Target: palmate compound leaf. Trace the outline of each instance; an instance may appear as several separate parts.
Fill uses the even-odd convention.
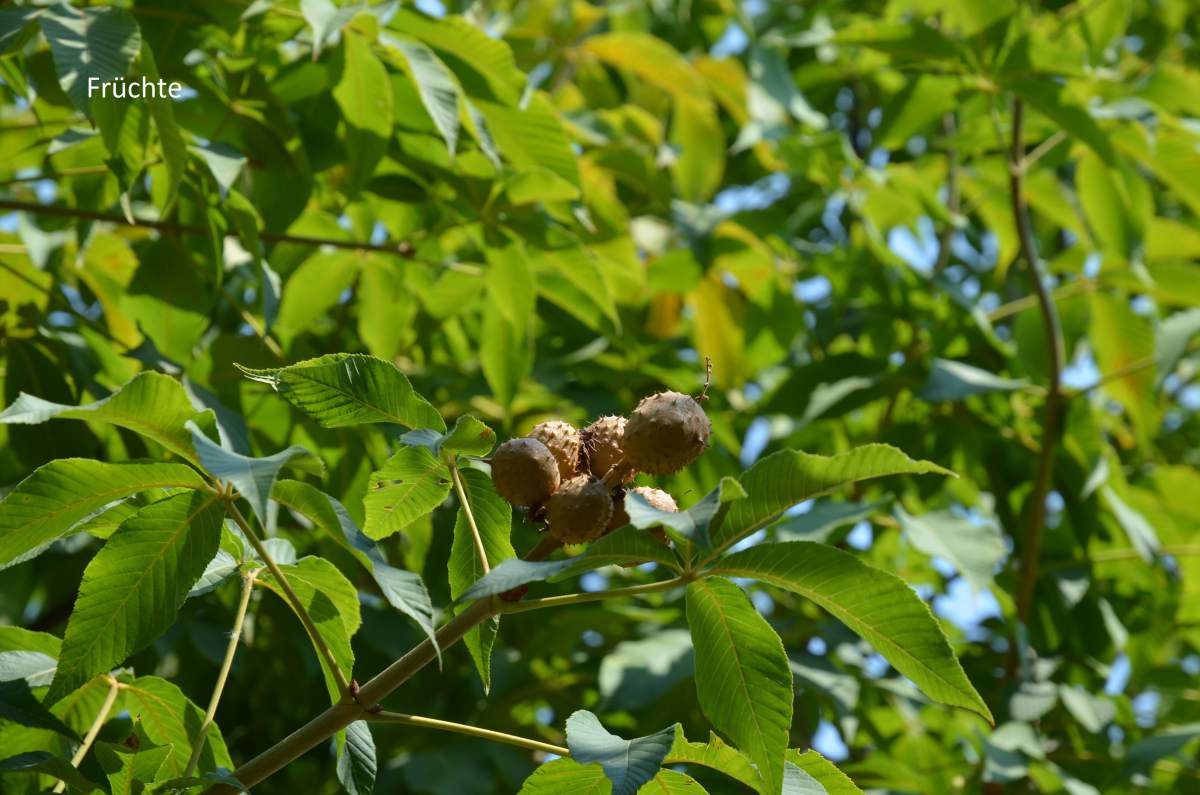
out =
[[[341,503],[313,486],[299,481],[281,480],[276,483],[271,497],[281,505],[305,517],[355,556],[372,575],[388,603],[414,621],[435,645],[434,609],[424,582],[417,573],[397,568],[390,565],[377,545],[360,530]]]
[[[414,391],[406,376],[394,365],[381,359],[361,354],[333,354],[274,369],[238,368],[249,378],[270,385],[290,402],[326,427],[338,427],[368,423],[393,423],[413,428],[432,428],[444,433],[446,423],[428,401]]]
[[[814,601],[867,641],[901,673],[909,678],[929,697],[944,704],[961,707],[992,721],[990,710],[966,676],[941,629],[925,603],[904,581],[892,574],[863,564],[854,556],[832,547],[807,541],[763,544],[724,557],[712,569],[710,574],[751,578],[800,594]]]
[[[674,741],[677,724],[648,736],[627,740],[607,732],[592,712],[581,710],[573,713],[566,721],[567,743],[573,759],[580,764],[598,763],[612,784],[612,795],[634,795],[641,786],[655,777]]]
[[[836,488],[864,480],[888,475],[933,473],[948,475],[952,473],[930,462],[910,459],[901,451],[888,445],[870,444],[830,457],[808,454],[793,450],[784,450],[764,458],[742,474],[738,481],[749,497],[731,502],[724,520],[719,527],[710,527],[708,533],[713,549],[709,560],[746,536],[767,525],[789,508],[803,501],[826,493]]]
[[[215,420],[209,412],[196,410],[192,405],[183,386],[171,377],[153,372],[145,372],[136,376],[113,394],[96,402],[80,406],[58,404],[24,393],[0,414],[0,424],[38,424],[54,418],[87,420],[111,423],[131,430],[162,445],[167,449],[194,463],[198,463],[190,433],[184,426],[190,419],[206,427],[215,427]]]
[[[146,646],[171,626],[188,592],[218,550],[224,512],[218,498],[213,494],[193,491],[175,495],[147,506],[121,525],[85,569],[76,604],[67,625],[56,673],[45,702],[53,703],[99,674],[106,672],[133,653]]]
[[[739,587],[728,580],[713,577],[694,581],[688,587],[686,601],[688,622],[693,638],[697,695],[702,711],[716,729],[732,740],[755,764],[765,792],[778,793],[782,791],[784,780],[784,754],[787,748],[793,708],[792,675],[781,640]]]
[[[0,503],[0,569],[34,556],[58,538],[73,531],[76,523],[110,503],[135,493],[152,489],[171,488],[199,489],[204,487],[204,481],[196,471],[184,464],[137,462],[110,463],[87,459],[59,459],[43,465],[18,484]]]

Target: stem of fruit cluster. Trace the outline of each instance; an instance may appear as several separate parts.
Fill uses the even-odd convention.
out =
[[[118,681],[112,676],[105,677],[109,683],[109,690],[92,724],[89,728],[80,746],[72,757],[71,762],[72,767],[78,768],[84,758],[94,742],[113,707],[120,688]],[[52,793],[62,793],[66,787],[66,781],[60,779],[53,789]]]
[[[456,462],[452,460],[448,462],[456,492],[471,531],[476,549],[485,575],[489,573],[491,569],[483,542],[469,502],[466,496]]]
[[[688,576],[682,576],[671,579],[642,585],[631,586],[624,588],[593,592],[584,592],[502,604],[500,609],[501,613],[516,613],[545,608],[579,604],[627,596],[641,595],[668,590],[688,583],[692,578]]]
[[[1033,493],[1030,498],[1018,578],[1016,608],[1019,621],[1028,622],[1037,580],[1039,559],[1045,524],[1046,500],[1053,478],[1054,460],[1058,441],[1061,405],[1064,397],[1061,382],[1061,372],[1064,355],[1063,337],[1054,302],[1048,291],[1039,257],[1024,190],[1025,164],[1025,148],[1023,134],[1024,107],[1021,99],[1014,99],[1012,107],[1012,142],[1009,161],[1011,201],[1021,252],[1026,262],[1039,309],[1047,342],[1049,381],[1043,412],[1042,441]]]
[[[215,719],[215,714],[235,656],[237,651],[253,588],[257,570],[252,570],[243,574],[242,590],[232,630],[224,659],[221,666],[205,716],[193,744],[193,749],[183,777],[190,777],[193,773],[206,742],[207,734]]]
[[[369,716],[369,721],[408,725],[445,731],[503,743],[515,746],[565,757],[570,755],[569,749],[540,741],[478,727],[419,716],[384,711]]]
[[[291,586],[286,576],[270,555],[262,542],[237,507],[233,499],[228,499],[226,503],[228,512],[277,581],[287,600],[299,618],[318,650],[336,683],[340,692],[349,695],[350,684],[329,647],[321,635],[306,608]]]

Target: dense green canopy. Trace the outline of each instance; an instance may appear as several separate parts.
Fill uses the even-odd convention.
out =
[[[464,794],[651,792],[1178,793],[1200,790],[1200,120],[1200,18],[1190,0],[788,2],[784,0],[402,2],[125,0],[0,7],[0,726],[0,791],[142,792],[141,784],[203,774],[196,787],[243,778],[259,792]],[[630,495],[631,526],[541,563],[514,561],[539,545],[539,521],[500,500],[485,472],[493,445],[554,417],[582,426],[664,388],[706,397],[711,447],[681,473],[637,480],[670,491],[685,512],[667,515]],[[338,701],[311,751],[269,776],[253,759]],[[352,676],[373,701],[392,691],[373,677],[414,646],[422,657],[371,724],[347,693]],[[179,83],[180,99],[89,97],[88,85],[121,78]],[[200,730],[226,653],[236,653],[210,730]],[[645,532],[665,525],[672,549]],[[499,744],[463,726],[508,734]]]

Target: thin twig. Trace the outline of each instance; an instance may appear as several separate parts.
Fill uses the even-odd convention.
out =
[[[669,580],[617,589],[593,592],[584,592],[502,604],[499,613],[516,613],[539,609],[579,604],[620,597],[642,595],[671,589],[687,584],[691,577],[680,576]]]
[[[256,335],[277,358],[283,359],[285,355],[279,344],[268,332],[263,324],[231,295],[226,286],[222,284],[221,291],[225,298],[236,308],[243,320],[249,325]]]
[[[3,199],[0,199],[0,210],[11,210],[58,217],[78,218],[149,229],[176,234],[185,234],[209,237],[211,230],[205,227],[164,221],[134,218],[132,222],[124,217],[90,210]],[[416,252],[407,240],[391,245],[309,236],[269,232],[264,230],[258,234],[263,241],[288,243],[391,254],[411,259]],[[224,237],[236,237],[236,231],[224,232]]]
[[[270,555],[264,544],[243,516],[233,500],[229,499],[226,503],[227,510],[278,583],[286,599],[296,613],[318,650],[336,683],[340,692],[350,698],[350,684],[325,640],[319,632],[308,611],[297,595],[284,573]]]
[[[448,461],[449,466],[456,491],[473,537],[474,543],[485,575],[490,573],[491,569],[481,535],[461,481],[457,463],[453,461]]]
[[[1095,390],[1109,383],[1154,367],[1157,363],[1157,359],[1151,355],[1133,361],[1111,372],[1103,374],[1093,383],[1074,392],[1067,397],[1076,397]]]
[[[89,728],[81,744],[71,759],[71,766],[75,768],[79,767],[94,742],[113,707],[120,688],[119,682],[112,676],[105,677],[109,684],[109,690],[92,724]],[[62,793],[66,787],[66,781],[60,779],[53,789],[52,793]]]
[[[1038,298],[1036,294],[1030,294],[1001,305],[987,313],[986,317],[991,322],[995,322],[1038,305]],[[1092,279],[1080,278],[1057,287],[1050,294],[1056,301],[1083,293],[1094,288],[1096,284]]]
[[[1021,160],[1020,167],[1025,172],[1061,142],[1066,139],[1066,133],[1062,130],[1058,130],[1039,144],[1039,145]]]
[[[565,757],[570,755],[569,749],[535,740],[488,729],[425,717],[393,712],[383,711],[369,716],[368,721],[408,725],[444,731],[490,740],[519,747]]]
[[[951,215],[951,222],[946,224],[938,238],[938,254],[933,270],[934,275],[940,274],[950,264],[950,243],[955,227],[953,222],[960,210],[960,193],[958,181],[958,153],[956,148],[951,145],[946,149],[947,165],[947,194],[946,209]],[[956,133],[956,116],[952,110],[943,116],[943,131],[947,138],[952,138]]]
[[[206,713],[193,744],[192,753],[185,770],[184,777],[190,777],[195,770],[206,741],[208,732],[215,719],[215,714],[237,651],[254,584],[258,570],[252,570],[243,574],[242,590],[233,626],[223,662],[218,674]]]
[[[1042,441],[1035,481],[1026,517],[1025,533],[1018,576],[1016,606],[1018,619],[1023,623],[1028,621],[1038,575],[1038,566],[1045,526],[1046,500],[1053,478],[1053,467],[1059,433],[1060,409],[1063,399],[1061,376],[1064,353],[1063,337],[1054,302],[1047,289],[1024,191],[1024,170],[1022,166],[1025,155],[1023,132],[1024,106],[1019,98],[1012,101],[1012,142],[1009,161],[1012,208],[1022,254],[1026,260],[1032,288],[1036,296],[1048,348],[1049,383],[1043,412]]]

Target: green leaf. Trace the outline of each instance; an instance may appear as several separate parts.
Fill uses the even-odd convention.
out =
[[[16,45],[21,39],[30,24],[46,11],[42,8],[27,6],[22,6],[0,9],[0,54],[6,53],[10,46]]]
[[[696,203],[702,203],[710,199],[719,186],[724,172],[726,147],[721,125],[712,103],[681,99],[675,103],[671,128],[671,143],[680,151],[671,168],[672,179],[679,198]]]
[[[298,466],[303,463],[305,469],[323,474],[323,465],[319,459],[303,447],[294,445],[273,455],[259,458],[249,457],[223,448],[213,442],[191,421],[186,424],[192,433],[193,443],[202,465],[211,475],[236,487],[240,495],[248,501],[261,521],[265,524],[267,520],[267,504],[278,472],[286,465]],[[309,459],[298,464],[291,463],[297,459]]]
[[[835,529],[866,519],[885,505],[885,501],[871,502],[842,502],[830,500],[819,500],[807,512],[793,516],[786,516],[773,526],[775,538],[780,541],[804,541],[827,542]]]
[[[585,553],[569,558],[552,561],[527,561],[517,558],[504,559],[487,574],[476,580],[458,597],[459,601],[476,600],[507,591],[524,584],[548,580],[554,582],[609,565],[638,564],[650,561],[678,570],[679,564],[670,550],[639,528],[628,526],[605,535],[591,544]]]
[[[462,415],[457,419],[453,428],[439,439],[439,444],[434,453],[439,455],[442,450],[468,456],[484,456],[490,453],[495,444],[496,434],[492,429],[472,415]]]
[[[194,463],[198,463],[192,444],[191,435],[184,425],[191,419],[212,427],[213,421],[207,411],[199,412],[194,408],[181,384],[171,377],[153,372],[139,374],[110,396],[86,405],[72,406],[54,403],[22,392],[18,398],[0,414],[0,424],[38,424],[54,418],[108,422],[134,431],[161,444],[168,449]]]
[[[173,750],[163,766],[161,775],[178,777],[183,775],[193,750],[196,731],[204,718],[205,712],[186,697],[175,684],[155,676],[143,676],[122,684],[126,710],[140,721],[142,732],[156,745],[171,746]],[[232,769],[233,765],[218,725],[209,726],[204,747],[199,755],[198,770],[214,770],[220,767]]]
[[[125,77],[142,44],[140,31],[134,18],[124,9],[113,7],[94,7],[77,9],[65,3],[47,7],[38,20],[50,47],[60,85],[76,107],[90,116],[89,81],[93,87]]]
[[[709,100],[708,90],[703,78],[684,57],[667,42],[649,33],[628,30],[590,36],[584,40],[581,49],[613,67],[627,70],[646,82],[656,86],[679,99],[704,102]]]
[[[168,758],[173,752],[173,747],[169,745],[143,745],[135,749],[125,745],[100,741],[94,747],[96,757],[107,776],[112,795],[140,795],[148,789],[148,785],[156,781],[159,772]]]
[[[45,703],[53,703],[99,674],[104,673],[157,638],[172,625],[191,587],[217,552],[224,513],[215,495],[199,492],[185,492],[146,506],[119,528],[85,569],[78,597],[66,629],[57,671]]]
[[[336,308],[343,292],[351,286],[360,273],[363,258],[356,251],[340,251],[319,252],[308,258],[289,277],[283,292],[277,319],[277,332],[287,344],[295,337],[313,328],[327,313]]]
[[[789,760],[784,766],[783,795],[827,795],[827,790],[818,780]]]
[[[157,785],[154,792],[170,792],[202,786],[208,787],[216,785],[224,785],[240,792],[248,792],[247,788],[225,768],[220,768],[198,776],[177,777],[163,781]]]
[[[659,771],[652,780],[641,787],[638,791],[639,795],[706,795],[707,791],[696,781],[686,774],[672,770],[665,769]]]
[[[1077,105],[1066,96],[1063,87],[1048,78],[1032,77],[1017,81],[1011,88],[1038,111],[1053,121],[1066,132],[1091,148],[1105,164],[1114,165],[1115,153],[1108,136],[1085,109]]]
[[[1102,388],[1122,405],[1126,411],[1136,437],[1143,444],[1148,444],[1158,431],[1159,421],[1154,389],[1155,377],[1153,368],[1145,365],[1154,362],[1155,346],[1153,331],[1149,319],[1135,313],[1123,295],[1095,291],[1089,296],[1091,316],[1088,333],[1100,372],[1107,379]]]
[[[775,793],[782,791],[784,778],[784,753],[787,748],[793,708],[792,676],[785,651],[778,636],[737,585],[721,577],[696,580],[688,586],[686,602],[695,653],[696,685],[701,709],[716,729],[730,738],[755,764],[764,784],[764,791]]]
[[[496,493],[488,474],[472,468],[464,468],[459,471],[461,483],[477,527],[490,566],[496,569],[504,561],[516,557],[510,538],[513,508]],[[460,505],[456,517],[448,566],[448,576],[451,598],[458,600],[484,573],[464,507]],[[479,672],[486,693],[490,688],[491,674],[491,650],[498,632],[499,616],[485,621],[465,635],[464,642]]]
[[[112,502],[132,494],[150,489],[178,487],[193,489],[203,488],[206,484],[194,470],[182,464],[129,462],[109,463],[86,459],[58,459],[37,469],[14,488],[0,503],[0,568],[34,556],[59,537],[70,532],[76,523]]]
[[[648,736],[627,740],[607,732],[593,713],[580,709],[570,715],[566,723],[567,743],[573,759],[580,764],[599,763],[608,779],[612,782],[612,795],[634,795],[642,785],[654,778],[673,742],[677,724]]]
[[[370,44],[365,37],[348,29],[342,33],[343,49],[342,66],[338,80],[333,89],[333,96],[341,110],[346,127],[345,139],[347,154],[348,183],[344,192],[352,196],[368,182],[386,151],[391,138],[394,115],[392,90],[386,69],[371,50]]]
[[[1160,383],[1173,372],[1186,353],[1191,340],[1200,333],[1200,309],[1189,309],[1169,316],[1160,325],[1157,331],[1155,341],[1155,353],[1158,383]]]
[[[444,433],[446,424],[431,404],[414,391],[405,375],[390,362],[359,354],[333,354],[275,369],[238,368],[250,378],[270,385],[295,406],[309,414],[325,427],[340,427],[365,423],[394,423],[413,428],[432,428]]]
[[[1142,775],[1148,776],[1157,761],[1180,753],[1192,741],[1200,737],[1200,722],[1167,728],[1134,743],[1127,749],[1122,768],[1122,776]]]
[[[33,774],[38,773],[48,775],[66,783],[72,793],[89,793],[102,788],[89,780],[65,759],[44,751],[33,751],[20,754],[0,760],[0,774],[23,773]]]
[[[397,10],[390,27],[419,39],[437,51],[443,60],[453,65],[460,81],[471,95],[484,97],[508,106],[516,106],[526,83],[525,75],[516,64],[513,53],[505,40],[492,36],[462,16],[452,15],[436,18],[405,8]]]
[[[331,0],[301,0],[299,8],[312,30],[314,60],[319,56],[322,49],[335,32],[340,31],[362,9],[357,3],[349,3],[341,7],[336,6]]]
[[[807,542],[766,543],[722,558],[711,573],[753,578],[799,594],[814,601],[875,647],[899,672],[913,681],[926,695],[939,702],[968,709],[991,721],[991,712],[967,678],[939,626],[926,605],[904,581],[890,573],[867,566],[853,556],[835,548]]]
[[[934,360],[928,379],[918,393],[919,397],[929,402],[956,401],[974,395],[998,391],[1014,391],[1029,388],[1029,381],[1003,378],[985,370],[964,363],[939,358]]]
[[[597,764],[583,765],[571,758],[560,758],[541,765],[526,779],[518,795],[609,795],[612,791],[612,785],[603,768]]]
[[[29,650],[0,651],[0,682],[23,681],[30,687],[41,687],[49,685],[57,667],[57,658],[41,652]]]
[[[392,36],[385,33],[380,35],[380,41],[400,54],[407,65],[424,106],[446,144],[450,157],[454,155],[458,138],[460,122],[459,116],[460,88],[454,75],[430,48],[418,40],[402,36]]]
[[[895,474],[953,474],[931,462],[911,460],[898,449],[887,445],[869,444],[832,457],[827,457],[785,450],[763,458],[740,476],[739,482],[749,497],[731,504],[725,520],[715,534],[710,531],[710,540],[717,552],[722,551],[746,536],[769,524],[785,510],[803,501],[829,492],[836,488],[863,480]]]
[[[649,632],[643,637],[620,641],[601,661],[597,682],[602,699],[601,704],[605,710],[637,711],[653,703],[670,691],[677,683],[691,677],[694,669],[691,637],[687,629],[679,628],[667,628]]]
[[[1162,546],[1153,527],[1142,514],[1128,505],[1113,488],[1106,486],[1101,489],[1100,493],[1121,528],[1140,557],[1149,564],[1155,560]]]
[[[371,474],[368,491],[364,499],[366,513],[365,532],[368,537],[378,540],[398,532],[442,503],[448,495],[451,487],[451,476],[446,464],[435,457],[425,446],[402,446],[379,469]]]
[[[488,268],[485,275],[489,300],[484,304],[484,326],[480,349],[480,361],[483,372],[499,403],[507,409],[533,365],[533,346],[529,331],[532,324],[536,294],[534,275],[524,251],[518,243],[511,243],[504,247],[492,246],[487,249]]]
[[[1075,177],[1078,197],[1087,219],[1091,233],[1100,244],[1101,249],[1122,259],[1128,259],[1133,252],[1136,232],[1132,227],[1130,219],[1130,203],[1123,193],[1119,175],[1114,170],[1110,170],[1094,153],[1086,150],[1077,163]]]
[[[306,517],[343,547],[352,553],[372,575],[388,603],[413,620],[436,646],[433,605],[424,583],[419,574],[389,565],[381,549],[359,529],[345,508],[339,501],[308,484],[296,481],[285,480],[276,482],[272,495],[276,502]]]
[[[542,93],[533,93],[523,108],[507,105],[476,96],[471,104],[484,118],[494,145],[512,165],[519,169],[546,168],[570,184],[579,187],[580,181],[577,158],[552,103]]]
[[[800,751],[796,749],[789,749],[786,754],[787,761],[806,772],[819,782],[830,795],[862,795],[862,790],[857,787],[849,777],[815,750]]]
[[[202,574],[189,591],[187,597],[191,598],[203,595],[214,590],[239,571],[241,565],[237,559],[224,550],[219,549],[216,555],[206,566]]]
[[[1082,728],[1094,734],[1100,732],[1113,721],[1116,715],[1116,707],[1111,700],[1103,696],[1093,694],[1081,686],[1059,685],[1059,696],[1063,704]]]
[[[352,723],[342,732],[338,732],[337,776],[344,790],[350,795],[369,795],[373,792],[377,772],[376,751],[375,744],[367,721],[360,720]]]
[[[173,102],[169,97],[158,96],[144,100],[158,132],[161,151],[167,175],[167,183],[163,192],[155,191],[156,196],[163,196],[158,206],[161,213],[166,216],[174,206],[187,165],[187,148],[175,118]],[[143,43],[138,61],[137,71],[149,81],[157,82],[160,78],[151,48]]]
[[[317,631],[330,649],[337,664],[347,681],[352,677],[354,655],[350,641],[362,623],[357,590],[334,565],[325,559],[311,556],[300,559],[297,563],[279,566],[288,582],[307,611]],[[332,674],[326,667],[325,658],[317,654],[333,701],[337,701],[342,695]],[[276,593],[291,606],[279,584],[271,573],[265,571],[256,581]]]
[[[689,742],[680,727],[676,733],[674,744],[663,762],[664,765],[698,765],[720,772],[757,792],[762,792],[763,782],[757,771],[745,754],[729,745],[714,733],[710,733],[708,743]]]
[[[895,514],[905,538],[915,547],[928,555],[940,557],[950,562],[975,589],[983,589],[991,585],[995,569],[1006,556],[1007,548],[999,524],[991,517],[976,521],[949,511],[935,511],[916,516],[910,515],[897,504]]]

